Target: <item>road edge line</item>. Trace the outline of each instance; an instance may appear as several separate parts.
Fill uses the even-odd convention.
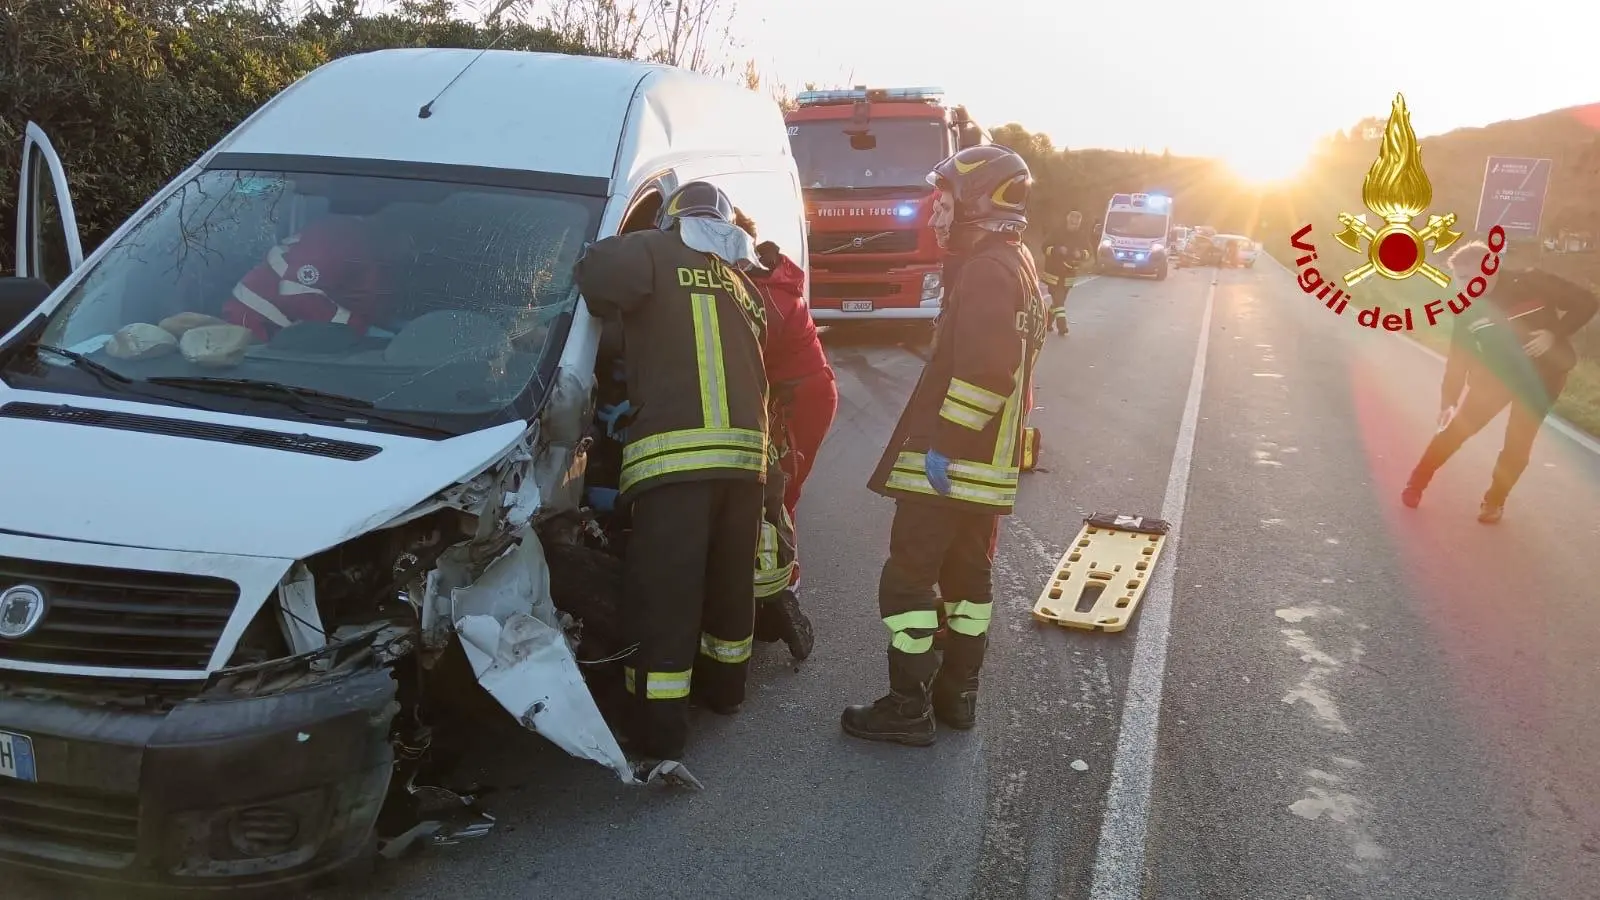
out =
[[[1552,414],[1546,417],[1546,424],[1581,447],[1596,455],[1600,455],[1600,441],[1563,418]],[[1427,345],[1400,333],[1395,336],[1405,343],[1428,355],[1443,365],[1446,361],[1446,357]],[[1293,279],[1295,273],[1280,260],[1268,253],[1268,258]]]
[[[1149,822],[1157,740],[1178,554],[1205,374],[1217,281],[1216,275],[1208,288],[1189,386],[1162,505],[1161,517],[1172,525],[1163,554],[1169,560],[1153,574],[1135,636],[1133,658],[1126,687],[1111,776],[1098,841],[1090,895],[1093,900],[1138,900],[1143,894],[1146,841]]]

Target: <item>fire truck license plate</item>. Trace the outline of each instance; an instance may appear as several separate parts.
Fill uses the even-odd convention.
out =
[[[36,771],[31,741],[27,736],[0,731],[0,776],[31,782],[36,780]]]
[[[873,302],[866,300],[846,300],[842,302],[842,310],[845,312],[869,312],[873,311]]]

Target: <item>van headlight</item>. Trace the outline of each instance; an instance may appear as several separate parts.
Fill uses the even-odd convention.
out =
[[[1158,254],[1164,252],[1165,248],[1164,244],[1160,242],[1156,242],[1151,245],[1150,250],[1151,254]]]

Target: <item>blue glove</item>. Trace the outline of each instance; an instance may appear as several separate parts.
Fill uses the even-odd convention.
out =
[[[951,460],[946,456],[931,449],[925,455],[925,473],[930,483],[939,494],[948,495],[952,488],[948,472]]]
[[[617,424],[620,419],[632,411],[631,402],[626,400],[618,404],[602,406],[597,411],[597,418],[606,425],[607,435],[618,441],[625,440],[626,428],[617,429]]]
[[[610,512],[614,511],[619,492],[613,489],[593,487],[587,490],[588,503],[591,508],[600,512]]]

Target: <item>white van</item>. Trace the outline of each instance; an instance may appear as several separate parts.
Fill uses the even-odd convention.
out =
[[[17,278],[0,281],[0,790],[0,864],[168,889],[284,887],[370,856],[379,809],[456,729],[452,718],[487,696],[570,753],[607,765],[630,784],[662,772],[636,773],[601,715],[590,685],[608,667],[578,664],[616,653],[617,523],[587,507],[584,488],[614,487],[619,449],[592,425],[597,396],[618,390],[599,326],[578,298],[569,272],[590,240],[654,224],[662,198],[688,179],[716,182],[795,260],[806,260],[804,207],[781,113],[773,102],[733,84],[658,65],[520,52],[401,49],[348,57],[319,68],[261,108],[83,259],[60,163],[42,130],[27,128]],[[55,286],[31,279],[43,266],[40,210],[53,198],[62,211],[72,272]],[[315,295],[340,307],[334,322],[277,322],[272,315]]]

